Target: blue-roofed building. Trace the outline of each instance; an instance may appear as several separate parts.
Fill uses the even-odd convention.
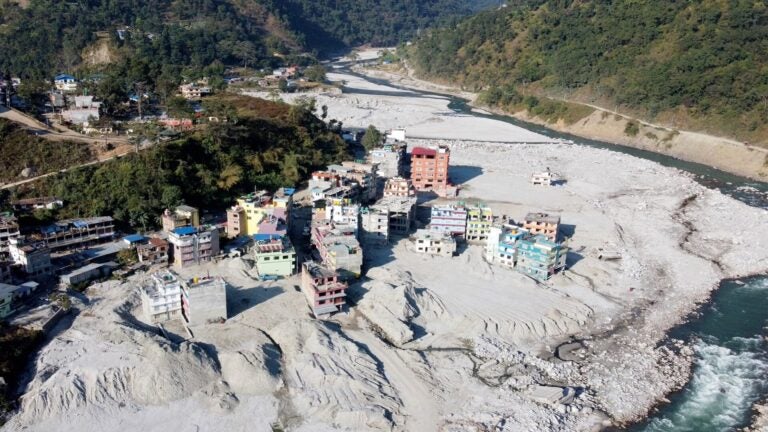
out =
[[[56,252],[87,248],[114,240],[115,235],[114,228],[114,220],[110,217],[95,217],[89,218],[66,220],[59,221],[51,225],[41,228],[38,235],[36,237],[45,242],[52,252]]]
[[[137,246],[137,245],[146,243],[148,239],[142,235],[138,234],[131,234],[133,235],[124,236],[123,241],[130,246],[133,247]]]
[[[220,252],[218,227],[207,227],[203,226],[199,227],[188,226],[186,227],[179,227],[170,232],[168,239],[170,244],[169,251],[169,259],[177,269],[181,269],[211,261]]]
[[[526,229],[512,224],[505,224],[501,226],[495,226],[491,227],[486,247],[486,258],[489,262],[516,269],[520,272],[540,281],[548,280],[552,275],[566,268],[566,259],[569,249],[565,244],[553,241],[543,234],[533,234]]]
[[[77,91],[77,80],[74,76],[67,74],[62,73],[55,77],[54,82],[56,89],[62,91]]]

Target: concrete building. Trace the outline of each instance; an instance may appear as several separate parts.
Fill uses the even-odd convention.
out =
[[[182,317],[181,290],[181,284],[177,276],[169,270],[162,270],[151,275],[149,283],[141,288],[142,305],[145,317],[150,323],[158,323],[180,318]]]
[[[294,190],[290,188],[281,188],[274,196],[263,190],[242,196],[237,199],[237,203],[227,211],[227,223],[226,232],[228,237],[233,238],[239,236],[251,236],[262,233],[286,233],[288,229],[289,214]]]
[[[14,293],[17,287],[10,285],[0,284],[0,319],[4,319],[8,317],[13,311],[13,301]]]
[[[378,196],[378,167],[374,164],[370,164],[359,162],[345,161],[341,163],[344,171],[340,172],[343,178],[358,185],[360,189],[359,194],[359,198],[361,202],[366,203],[371,202],[376,200]],[[330,169],[335,166],[329,166]]]
[[[416,195],[416,192],[411,180],[400,177],[388,178],[384,187],[383,196],[386,197],[392,196],[401,197],[411,197]]]
[[[492,224],[493,224],[493,214],[491,209],[483,204],[478,204],[469,206],[466,208],[467,212],[467,228],[465,238],[468,242],[477,243],[484,243],[487,241],[489,232]]]
[[[54,197],[39,197],[35,198],[31,198],[16,200],[11,203],[15,212],[31,212],[35,210],[40,210],[44,209],[51,210],[57,209],[63,207],[63,202],[61,199]]]
[[[415,196],[408,197],[391,196],[383,198],[376,203],[375,207],[385,209],[388,213],[388,227],[390,236],[405,236],[409,235],[415,222],[415,212],[417,200]]]
[[[550,186],[553,184],[553,175],[548,169],[547,171],[538,173],[533,173],[531,177],[531,182],[533,185]]]
[[[0,253],[8,252],[10,240],[14,238],[18,238],[20,234],[19,226],[17,220],[14,216],[6,215],[0,215]]]
[[[211,87],[205,84],[193,83],[184,84],[179,87],[179,91],[182,96],[183,97],[188,100],[198,100],[205,96],[211,95],[212,91]]]
[[[190,325],[201,325],[209,323],[222,322],[228,318],[227,303],[226,284],[224,280],[218,276],[214,278],[196,278],[191,281],[183,281],[181,284],[181,309],[184,320]]]
[[[168,263],[169,257],[169,242],[163,239],[155,237],[150,237],[146,244],[137,245],[138,262],[147,263],[151,265]]]
[[[518,243],[517,270],[520,272],[540,281],[548,280],[551,276],[565,268],[567,255],[569,248],[563,244],[554,242],[544,235],[532,235],[522,238]]]
[[[301,285],[311,309],[315,317],[319,317],[342,311],[345,304],[347,284],[339,280],[338,274],[333,270],[313,261],[306,261],[302,264]]]
[[[169,259],[177,269],[181,269],[202,263],[211,261],[220,252],[219,245],[219,233],[217,228],[213,227],[196,227],[189,226],[177,228],[170,233],[168,239],[169,245]]]
[[[389,210],[378,206],[374,206],[361,209],[361,222],[360,239],[363,244],[371,246],[382,245],[386,245],[389,240]]]
[[[313,206],[312,221],[321,224],[331,224],[336,227],[352,230],[354,237],[358,235],[360,223],[360,205],[352,202],[352,200],[345,198],[343,199],[332,199],[316,201]]]
[[[419,229],[415,234],[410,237],[408,245],[410,250],[419,253],[449,257],[455,255],[457,248],[456,238],[447,233],[442,233],[434,232],[424,229]]]
[[[39,281],[46,279],[53,274],[53,268],[51,264],[51,252],[45,242],[41,241],[34,241],[21,237],[10,239],[9,248],[10,256],[15,265],[20,266],[23,272],[31,279]]]
[[[60,276],[60,283],[65,286],[71,286],[103,278],[110,276],[115,269],[119,266],[113,262],[108,262],[106,263],[92,263],[66,274]]]
[[[342,279],[347,280],[359,277],[362,271],[363,257],[363,252],[357,239],[354,232],[350,229],[341,228],[330,225],[313,224],[311,235],[311,240],[312,244],[316,249],[322,261],[323,265],[339,273]]]
[[[258,273],[262,276],[280,276],[285,277],[290,276],[296,273],[297,265],[297,254],[290,240],[287,235],[277,236],[266,234],[258,234],[254,236],[253,256]]]
[[[518,242],[523,238],[529,235],[529,232],[525,229],[512,224],[505,224],[503,225],[495,225],[490,228],[486,245],[486,260],[491,263],[497,264],[509,268],[515,268],[517,261]]]
[[[448,233],[456,237],[463,237],[467,229],[467,209],[462,205],[441,205],[431,207],[431,215],[428,229],[433,232],[443,232]]]
[[[368,153],[367,160],[368,163],[377,165],[379,175],[386,178],[398,177],[405,175],[405,168],[407,157],[406,143],[388,143],[382,146],[375,148]]]
[[[434,192],[441,196],[446,196],[450,195],[449,180],[448,174],[450,157],[450,149],[446,146],[439,146],[430,148],[420,147],[415,147],[411,152],[411,178],[414,188],[418,191],[429,191]]]
[[[93,246],[113,241],[115,236],[114,225],[114,221],[111,217],[106,216],[102,217],[96,217],[79,219],[63,220],[42,228],[35,238],[45,242],[52,252],[58,252],[79,249],[86,249]]]
[[[523,224],[523,228],[527,229],[530,233],[535,235],[539,234],[543,235],[553,242],[557,242],[560,222],[560,216],[547,214],[548,213],[528,213],[525,217]]]
[[[190,206],[182,205],[171,211],[170,209],[166,209],[161,217],[162,221],[163,231],[170,232],[179,227],[190,226],[196,227],[200,226],[199,211],[198,209]]]

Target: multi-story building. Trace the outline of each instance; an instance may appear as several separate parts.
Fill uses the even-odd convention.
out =
[[[554,242],[544,235],[532,235],[523,238],[518,241],[517,260],[517,270],[520,272],[540,281],[544,281],[548,279],[557,272],[565,269],[567,255],[569,248],[563,244]]]
[[[405,163],[407,156],[405,143],[387,143],[382,146],[374,149],[370,151],[367,157],[367,163],[378,165],[378,171],[380,176],[389,178],[401,176],[405,174]]]
[[[388,178],[384,187],[383,196],[386,197],[392,196],[401,197],[410,197],[415,196],[416,193],[411,180],[400,177]]]
[[[314,203],[312,218],[313,222],[332,224],[337,227],[353,230],[355,237],[358,234],[360,221],[360,206],[347,198],[342,199],[335,199],[319,200]]]
[[[149,265],[168,263],[169,247],[169,243],[165,240],[160,238],[152,237],[149,238],[147,243],[138,245],[137,247],[138,261],[144,263],[151,264]]]
[[[408,197],[391,196],[382,198],[375,206],[388,211],[389,226],[389,236],[405,236],[409,235],[415,222],[415,212],[417,200],[415,196]]]
[[[179,227],[189,226],[198,227],[200,224],[199,213],[198,209],[190,206],[183,205],[177,207],[173,211],[166,209],[161,217],[162,221],[163,231],[170,232]]]
[[[181,282],[175,274],[168,270],[162,270],[151,275],[149,283],[141,288],[142,307],[147,320],[152,323],[157,323],[180,318],[182,317],[181,289]]]
[[[14,216],[6,215],[0,215],[0,253],[8,252],[9,248],[9,243],[11,239],[20,237],[19,226],[17,220]]]
[[[198,100],[205,96],[210,95],[212,92],[211,87],[205,84],[193,83],[184,84],[179,87],[179,90],[183,98],[190,100]]]
[[[414,148],[411,152],[411,179],[416,190],[419,191],[432,191],[442,196],[447,195],[449,188],[449,179],[448,174],[450,155],[450,149],[446,146],[441,146],[432,148],[418,147]]]
[[[176,228],[169,235],[168,240],[170,244],[169,251],[169,259],[177,269],[182,269],[191,266],[210,261],[220,252],[219,245],[219,233],[217,228],[213,227],[197,227],[188,226]]]
[[[227,305],[226,284],[224,280],[220,277],[208,277],[204,278],[195,278],[191,281],[182,281],[181,286],[181,312],[182,316],[187,323],[191,325],[200,325],[225,321],[228,317]]]
[[[63,220],[42,228],[35,238],[45,242],[52,252],[56,252],[87,248],[114,240],[115,235],[114,226],[114,221],[110,216],[68,220]]]
[[[288,214],[292,200],[292,189],[284,188],[277,192],[274,197],[264,190],[255,192],[241,197],[237,199],[237,204],[227,211],[227,226],[226,230],[228,237],[251,236],[270,230],[270,233],[287,232],[289,219]]]
[[[511,224],[495,225],[490,228],[486,245],[486,260],[491,263],[495,263],[508,268],[514,268],[517,262],[517,250],[519,240],[529,235],[528,231],[523,228]]]
[[[415,232],[409,240],[409,248],[415,252],[424,254],[444,256],[449,257],[455,255],[457,248],[456,239],[448,233],[442,233],[434,232],[424,229],[420,229]]]
[[[374,245],[387,245],[389,238],[389,209],[379,206],[372,206],[361,209],[361,222],[360,239],[363,244],[371,246]]]
[[[360,162],[344,161],[341,165],[343,169],[338,171],[344,179],[359,186],[359,200],[365,203],[375,201],[378,196],[378,170],[376,164],[368,164]],[[328,166],[329,170],[336,169],[337,166]]]
[[[338,272],[343,279],[347,280],[359,277],[362,270],[363,256],[363,252],[353,230],[336,227],[330,225],[313,224],[311,238],[312,245],[316,248],[324,265],[333,270]]]
[[[430,219],[429,230],[433,232],[445,232],[458,237],[463,237],[467,229],[467,209],[462,205],[443,205],[441,206],[433,206],[431,209],[431,215]]]
[[[480,243],[479,242],[485,243],[487,240],[489,231],[493,222],[493,214],[490,208],[482,204],[475,205],[467,206],[467,226],[465,238],[468,242]]]
[[[49,278],[53,273],[53,268],[51,262],[51,251],[44,241],[35,241],[22,237],[11,238],[9,245],[9,252],[14,264],[20,266],[23,272],[31,279],[40,281]]]
[[[281,276],[285,277],[295,274],[297,267],[297,257],[296,252],[288,236],[278,236],[266,234],[258,234],[254,236],[255,243],[253,249],[253,254],[257,270],[260,275]]]
[[[527,229],[532,235],[540,234],[546,236],[551,242],[557,242],[560,222],[560,216],[547,214],[548,213],[528,213],[525,218],[523,224],[523,228]]]
[[[345,303],[347,284],[339,280],[339,276],[337,272],[327,267],[312,261],[306,261],[302,264],[301,285],[311,309],[316,318],[333,313],[342,311]]]

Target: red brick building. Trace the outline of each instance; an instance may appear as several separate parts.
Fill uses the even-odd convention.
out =
[[[433,148],[416,147],[412,150],[411,157],[411,178],[414,188],[418,191],[433,191],[441,195],[446,195],[450,188],[448,182],[448,171],[450,155],[450,150],[445,145]]]

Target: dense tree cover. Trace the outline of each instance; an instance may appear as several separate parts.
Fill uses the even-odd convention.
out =
[[[496,2],[491,0],[262,0],[266,5],[290,24],[291,28],[305,36],[308,46],[316,48],[336,48],[353,46],[368,43],[378,46],[395,44],[411,38],[421,30],[440,22],[446,22],[471,13]]]
[[[84,143],[51,141],[38,137],[33,136],[15,124],[5,119],[0,119],[0,182],[10,182],[20,179],[21,172],[26,168],[30,168],[39,173],[46,173],[69,167],[76,164],[86,162],[93,158],[89,145]]]
[[[211,124],[208,128],[186,135],[175,141],[157,145],[150,149],[99,165],[67,172],[45,180],[33,194],[55,195],[65,200],[67,204],[59,216],[112,215],[121,223],[138,228],[154,227],[162,210],[184,202],[202,208],[224,208],[232,203],[233,198],[256,187],[272,190],[282,186],[296,185],[307,178],[311,171],[347,157],[347,148],[340,137],[315,116],[311,102],[294,106],[252,98],[231,97],[214,98],[205,103],[209,113],[230,119],[225,123]]]
[[[652,118],[677,112],[699,124],[717,125],[721,130],[738,135],[739,131],[756,131],[768,121],[768,7],[764,1],[742,0],[615,0],[611,1],[529,0],[498,10],[481,13],[454,26],[433,31],[419,39],[409,52],[411,62],[423,74],[457,81],[473,90],[491,89],[490,101],[515,97],[514,92],[587,96],[601,102],[609,101]]]

